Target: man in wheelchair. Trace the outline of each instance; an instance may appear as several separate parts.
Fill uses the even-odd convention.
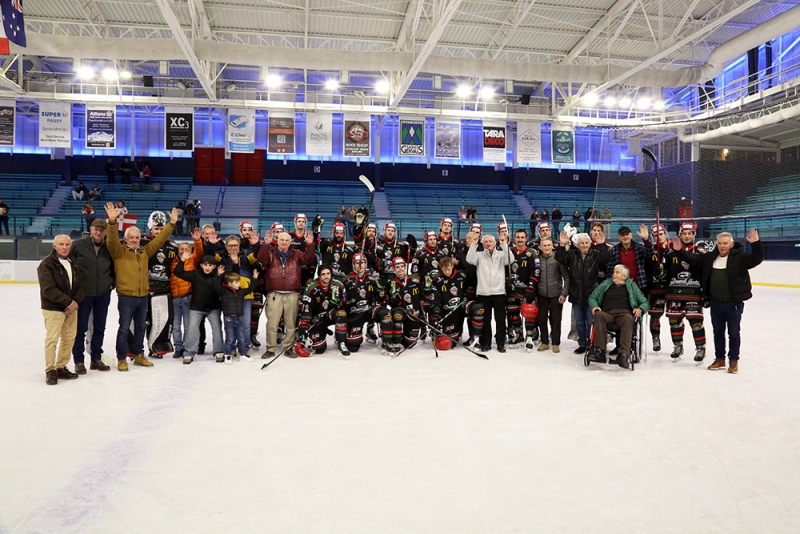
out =
[[[589,306],[594,317],[594,333],[592,347],[588,357],[589,361],[605,363],[608,329],[608,324],[617,324],[620,329],[619,339],[620,343],[620,349],[617,358],[617,363],[621,368],[630,368],[631,345],[635,320],[639,318],[648,311],[648,301],[639,288],[630,277],[629,269],[620,263],[614,267],[612,278],[604,280],[592,293],[588,300]]]

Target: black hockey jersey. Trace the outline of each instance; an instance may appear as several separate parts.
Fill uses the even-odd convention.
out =
[[[343,284],[345,291],[344,307],[349,315],[355,315],[365,313],[371,310],[378,300],[379,296],[379,290],[375,281],[366,272],[363,276],[359,277],[352,271],[349,276],[344,280]]]
[[[418,316],[421,316],[422,310],[422,284],[419,277],[415,276],[407,275],[403,280],[394,276],[386,289],[387,295],[387,305],[391,308],[400,307]]]
[[[318,278],[310,282],[306,287],[301,302],[301,311],[299,325],[301,329],[306,329],[312,326],[324,315],[330,311],[341,307],[343,302],[344,294],[344,288],[342,284],[336,280],[331,280],[329,287],[323,287]]]
[[[320,251],[322,263],[326,263],[331,265],[333,270],[333,277],[338,280],[344,280],[352,269],[351,262],[354,251],[352,247],[348,245],[343,241],[339,242],[333,241],[326,239],[322,239],[320,243]]]
[[[692,300],[699,300],[701,297],[702,268],[699,262],[693,267],[686,262],[681,261],[675,251],[670,249],[665,258],[668,282],[668,286],[666,292],[668,298],[675,300],[685,299]],[[683,245],[683,251],[692,254],[701,254],[705,253],[705,248],[699,247],[695,242],[688,246]]]
[[[416,261],[411,263],[410,270],[411,275],[419,276],[424,285],[425,289],[429,288],[432,282],[433,278],[439,274],[439,261],[446,255],[438,248],[434,250],[424,245],[417,253],[415,257]]]
[[[460,243],[458,239],[453,237],[452,235],[446,236],[440,233],[437,237],[437,249],[441,252],[443,256],[455,257],[457,248]]]
[[[432,284],[433,296],[433,304],[446,312],[450,311],[457,307],[465,297],[467,286],[467,278],[465,274],[454,270],[450,278],[442,273],[436,277]]]
[[[527,302],[532,302],[535,298],[537,285],[539,280],[540,268],[538,254],[527,246],[520,250],[515,247],[510,248],[513,256],[513,261],[510,265],[510,272],[509,281],[511,285],[509,296],[513,295],[520,297],[524,296]]]
[[[168,240],[163,247],[150,257],[148,263],[148,277],[151,294],[170,294],[170,284],[171,268],[174,258],[177,257],[178,248],[174,241]],[[146,237],[141,240],[141,246],[143,247],[153,239],[149,237]]]

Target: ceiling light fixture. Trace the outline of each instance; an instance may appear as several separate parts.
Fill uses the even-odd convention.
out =
[[[110,68],[107,68],[102,71],[102,74],[103,78],[107,81],[115,81],[118,79],[118,75],[116,71],[115,70]]]
[[[619,102],[619,106],[623,108],[626,108],[630,106],[632,102],[632,100],[627,97],[623,97]]]
[[[130,80],[132,77],[132,73],[129,71],[124,70],[119,72],[119,78],[125,80]]]
[[[605,98],[604,103],[605,107],[610,108],[614,106],[617,102],[616,98],[612,96],[609,96]]]
[[[645,97],[644,97],[637,100],[636,104],[639,109],[644,110],[649,109],[651,106],[651,102],[649,98]]]
[[[267,75],[265,79],[265,83],[268,88],[274,89],[280,86],[282,82],[282,78],[277,74],[272,73]]]
[[[588,106],[592,106],[592,107],[596,105],[599,99],[598,95],[595,93],[590,93],[583,98],[584,103]]]
[[[187,87],[186,83],[180,80],[179,79],[176,83],[176,87],[182,91],[184,91],[188,88]]]
[[[388,81],[384,80],[379,80],[375,85],[375,90],[380,94],[385,94],[389,92],[390,86]]]
[[[662,110],[665,108],[665,104],[663,100],[658,100],[654,102],[652,106],[654,110]]]
[[[495,88],[491,87],[486,86],[488,87],[483,87],[480,92],[481,99],[486,100],[492,99],[493,98],[495,94]]]
[[[77,69],[76,73],[78,77],[82,80],[88,80],[94,78],[94,71],[91,67],[87,66],[82,66]]]
[[[465,98],[469,96],[472,92],[470,87],[466,84],[462,84],[457,87],[456,91],[456,95],[461,98]]]
[[[339,87],[339,82],[334,79],[330,79],[326,81],[325,82],[324,86],[326,90],[333,91],[337,90]]]
[[[227,88],[225,88],[228,93],[231,93],[237,89],[236,83],[232,82],[225,87]]]
[[[360,90],[355,90],[353,94],[358,98],[364,100],[362,99],[366,98],[366,94],[364,91]]]
[[[59,82],[58,78],[56,77],[47,77],[45,81],[46,85],[51,86],[56,86]]]

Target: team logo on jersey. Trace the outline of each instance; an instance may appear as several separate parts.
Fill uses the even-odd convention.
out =
[[[406,293],[403,298],[404,301],[411,304],[412,298],[410,293]]]
[[[339,298],[339,287],[337,286],[333,286],[332,291],[332,300],[337,301]]]
[[[518,265],[517,263],[513,263],[511,266],[511,269],[513,273],[516,273],[518,270]]]
[[[458,287],[454,286],[453,285],[450,289],[450,293],[454,295],[458,295]]]
[[[156,256],[157,260],[161,263],[163,263],[166,258],[165,254],[163,252],[159,251]]]
[[[334,258],[334,261],[337,262],[339,261],[341,256],[340,255],[339,253],[335,253],[333,254]]]
[[[683,261],[681,261],[681,265],[683,269],[687,270],[691,267],[690,266],[687,262]]]
[[[441,250],[444,255],[448,255],[449,253],[449,251],[447,247],[443,247]]]
[[[359,289],[359,295],[362,299],[366,298],[366,294],[367,294],[365,289],[364,288],[360,288],[362,289]]]
[[[432,260],[431,264],[434,269],[438,269],[439,265],[438,266],[438,261],[434,259],[435,260]]]
[[[330,304],[328,300],[324,300],[322,303],[322,308],[327,311],[329,307],[329,303]]]

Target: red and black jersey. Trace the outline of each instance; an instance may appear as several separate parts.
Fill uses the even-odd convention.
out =
[[[409,272],[413,275],[420,277],[424,284],[425,288],[429,287],[433,278],[439,273],[439,262],[445,255],[439,248],[432,249],[427,246],[423,246],[417,253],[415,257],[416,261],[411,264]]]
[[[320,251],[322,263],[326,263],[331,265],[333,270],[333,277],[338,280],[344,280],[352,269],[351,263],[353,252],[353,248],[346,244],[343,240],[339,242],[334,240],[322,239],[320,243]]]
[[[454,270],[450,277],[441,274],[435,278],[432,284],[433,298],[433,305],[447,312],[454,310],[465,297],[467,286],[467,279],[465,274]]]
[[[437,237],[437,249],[441,252],[443,256],[455,257],[457,247],[460,243],[460,241],[451,235],[446,236],[440,233]]]
[[[654,244],[655,249],[652,255],[646,261],[645,266],[648,277],[648,281],[647,288],[649,293],[664,294],[669,283],[667,268],[667,255],[670,250],[669,245],[669,241],[664,245]]]
[[[387,297],[387,305],[391,308],[400,307],[418,316],[421,316],[422,310],[422,284],[419,277],[407,274],[405,278],[401,279],[394,276],[386,289]]]
[[[681,261],[675,251],[671,249],[666,253],[666,266],[668,283],[666,291],[667,298],[675,300],[685,299],[690,300],[700,300],[702,292],[701,291],[702,269],[699,261],[693,268],[689,263]],[[682,244],[682,250],[690,254],[697,255],[706,253],[705,247],[699,247],[694,242],[689,245]]]
[[[540,269],[538,254],[526,246],[521,249],[514,247],[510,248],[513,256],[513,261],[510,266],[510,278],[516,293],[521,293],[530,302],[535,298],[536,290],[539,281]]]
[[[389,241],[383,238],[376,243],[375,250],[375,254],[378,271],[384,276],[394,276],[394,270],[392,264],[392,260],[396,257],[400,257],[407,262],[411,262],[411,258],[408,244],[403,242],[393,241]]]
[[[174,241],[168,240],[158,251],[149,258],[148,263],[148,277],[151,294],[168,294],[171,292],[170,283],[170,278],[173,260],[177,257],[178,247]],[[143,247],[153,239],[153,236],[146,237],[141,240],[141,246]]]
[[[379,290],[374,280],[366,273],[359,277],[355,272],[351,272],[349,276],[344,280],[345,295],[344,308],[350,316],[370,312],[378,300],[379,294]]]
[[[344,288],[342,284],[335,280],[331,280],[330,285],[326,287],[321,284],[318,278],[310,282],[306,287],[301,302],[301,310],[299,324],[300,329],[306,329],[310,327],[320,319],[324,315],[328,314],[330,311],[341,307],[344,296]]]

